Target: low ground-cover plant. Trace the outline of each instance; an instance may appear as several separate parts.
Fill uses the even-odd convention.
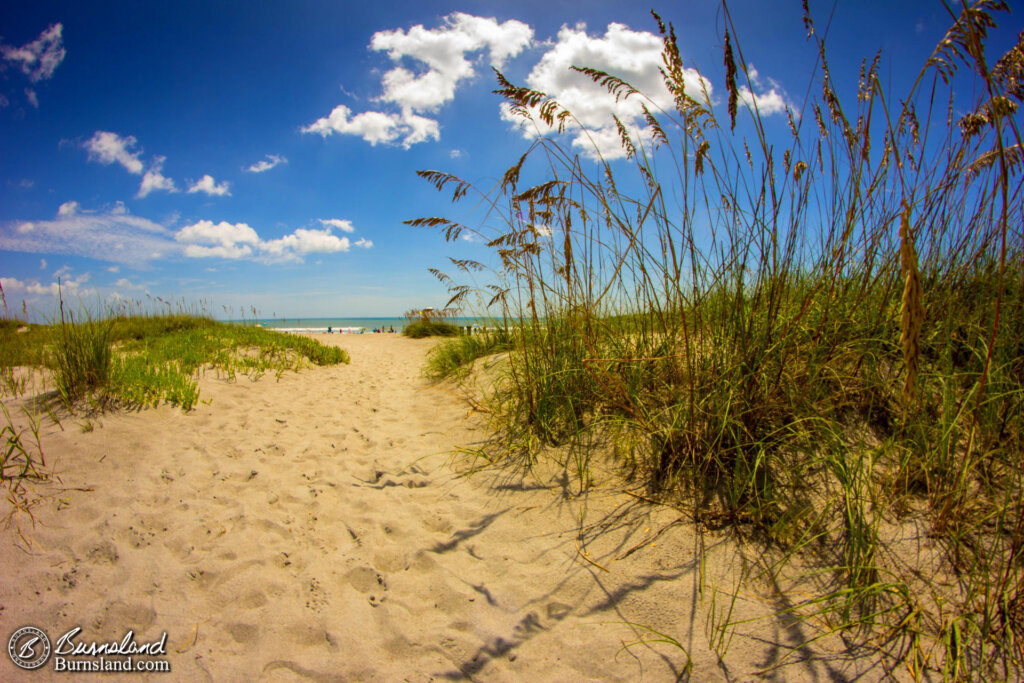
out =
[[[185,314],[119,316],[100,319],[83,309],[78,313],[65,312],[62,304],[62,319],[48,326],[36,326],[28,333],[0,329],[5,338],[18,344],[17,351],[4,354],[0,359],[8,373],[14,365],[34,365],[43,362],[50,368],[60,399],[69,407],[86,396],[101,402],[111,401],[140,406],[167,402],[189,410],[198,399],[198,374],[208,368],[232,378],[239,372],[253,376],[299,369],[307,364],[326,365],[349,362],[349,355],[342,348],[325,346],[313,339],[277,333],[256,327],[219,323],[207,317]]]
[[[891,656],[937,667],[947,676],[1016,677],[1024,662],[1024,480],[1024,241],[1021,193],[1022,149],[1016,108],[1024,101],[1024,42],[1002,55],[986,55],[986,38],[1004,3],[980,2],[963,9],[908,93],[893,97],[882,88],[879,59],[864,61],[855,98],[838,92],[829,72],[826,47],[805,15],[820,94],[788,114],[790,136],[770,140],[756,104],[741,94],[753,78],[734,43],[736,30],[724,6],[727,119],[717,117],[711,98],[687,77],[672,29],[655,17],[663,38],[664,83],[676,106],[666,111],[612,73],[576,68],[615,96],[643,102],[647,128],[642,139],[616,119],[626,162],[586,161],[554,134],[577,119],[547,94],[513,85],[499,74],[499,92],[539,135],[494,191],[480,193],[489,216],[479,229],[436,216],[408,221],[414,226],[441,227],[449,241],[471,231],[492,247],[494,280],[481,300],[503,310],[510,331],[508,371],[492,399],[497,428],[493,457],[579,453],[596,444],[611,453],[628,480],[689,511],[699,521],[750,529],[791,557],[798,551],[812,552],[832,570],[802,613],[886,647]],[[884,526],[918,524],[942,540],[951,588],[922,587],[915,577],[921,557],[897,557],[885,544]],[[436,170],[419,174],[457,201],[476,189],[467,181]],[[477,357],[454,346],[430,360],[439,375]],[[453,284],[451,305],[464,305],[476,289]],[[455,261],[466,273],[480,273],[488,264]],[[977,93],[977,102],[957,101],[958,93]]]

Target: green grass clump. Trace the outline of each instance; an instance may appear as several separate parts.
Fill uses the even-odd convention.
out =
[[[59,395],[67,406],[94,390],[104,390],[108,387],[112,365],[111,342],[112,321],[95,320],[85,309],[76,323],[73,313],[65,317],[62,301],[60,323],[53,326],[56,337],[50,351],[49,362]]]
[[[494,249],[490,263],[452,260],[466,274],[494,273],[487,289],[451,284],[451,306],[464,305],[474,293],[502,312],[510,332],[508,367],[491,399],[497,427],[493,460],[507,454],[525,458],[584,453],[596,445],[608,453],[630,483],[687,511],[699,522],[743,528],[792,557],[806,552],[832,571],[819,596],[801,605],[804,613],[870,643],[885,642],[888,657],[926,659],[946,677],[1019,679],[1024,662],[1024,446],[1024,210],[1020,201],[1023,42],[1003,55],[986,55],[987,37],[1001,4],[981,2],[963,10],[908,92],[893,97],[881,86],[880,58],[863,63],[857,91],[843,96],[830,76],[824,39],[809,30],[815,84],[800,110],[768,122],[741,92],[753,75],[734,50],[735,26],[724,7],[727,121],[686,74],[672,28],[656,18],[663,37],[663,80],[675,103],[668,111],[610,73],[575,69],[616,96],[645,104],[646,137],[641,141],[617,118],[622,160],[580,158],[554,131],[582,126],[557,100],[499,78],[500,93],[539,135],[494,189],[480,193],[487,215],[479,229],[436,216],[408,221],[415,227],[441,227],[449,241],[470,232]],[[938,571],[927,556],[896,558],[884,539],[885,529],[906,524],[941,538],[944,563]],[[445,374],[487,352],[458,342],[431,355],[428,373]],[[454,188],[455,202],[475,190],[472,183],[439,171],[418,172],[439,190]],[[917,577],[937,570],[949,587],[923,586]],[[575,458],[581,488],[590,480],[585,455]]]
[[[420,320],[404,326],[403,334],[411,338],[417,339],[435,336],[453,337],[459,335],[459,328],[452,324],[436,320]]]
[[[446,341],[433,348],[428,355],[425,374],[429,379],[438,380],[452,376],[461,376],[475,359],[508,350],[511,346],[511,337],[506,331],[498,330],[474,334],[461,335]]]
[[[189,409],[197,402],[199,394],[197,382],[199,374],[209,368],[233,380],[239,372],[255,377],[270,371],[278,375],[289,370],[297,370],[309,364],[326,365],[350,362],[349,354],[341,348],[325,346],[313,339],[273,332],[261,328],[220,323],[206,317],[182,314],[117,316],[99,320],[86,311],[64,315],[62,306],[62,320],[49,326],[34,326],[27,332],[17,333],[13,325],[0,326],[0,334],[12,347],[0,355],[4,384],[16,388],[12,368],[17,365],[45,365],[51,369],[60,399],[69,407],[87,396],[102,402],[112,401],[131,406],[155,405],[163,401]]]
[[[0,423],[0,489],[5,489],[5,497],[11,508],[5,519],[5,525],[14,527],[16,533],[26,547],[30,545],[29,538],[22,532],[21,523],[22,516],[26,515],[34,521],[32,510],[39,502],[39,498],[31,494],[28,484],[34,481],[46,481],[49,477],[39,438],[40,423],[39,416],[23,409],[28,423],[28,428],[17,427],[13,421],[6,405],[0,400],[0,412],[2,416]]]

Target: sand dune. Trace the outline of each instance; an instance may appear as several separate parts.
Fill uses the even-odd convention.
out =
[[[449,387],[428,385],[418,374],[430,343],[390,335],[318,336],[350,350],[352,364],[229,383],[210,374],[201,381],[201,404],[189,413],[170,407],[103,415],[84,433],[74,417],[44,428],[43,448],[61,483],[46,489],[27,551],[9,531],[1,537],[0,634],[4,639],[24,624],[43,628],[52,638],[78,625],[90,640],[119,639],[129,627],[141,638],[156,639],[166,630],[171,675],[150,675],[157,680],[419,681],[472,679],[500,681],[675,680],[687,659],[679,648],[655,642],[630,645],[658,632],[674,637],[692,656],[692,680],[830,680],[882,678],[871,661],[854,661],[820,643],[789,658],[785,667],[758,674],[786,657],[790,644],[812,637],[805,627],[764,620],[741,624],[720,645],[707,617],[714,606],[720,624],[745,562],[756,555],[721,534],[699,535],[670,508],[649,506],[608,484],[578,499],[555,472],[547,482],[502,470],[460,477],[465,464],[452,454],[485,438],[484,421]],[[781,604],[754,580],[745,582],[733,607],[732,621],[763,616]],[[0,680],[69,679],[51,669],[22,672],[4,655]]]

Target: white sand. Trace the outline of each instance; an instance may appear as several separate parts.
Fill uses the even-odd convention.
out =
[[[675,680],[687,659],[680,649],[659,643],[624,646],[651,635],[635,623],[678,639],[693,658],[693,680],[830,680],[883,678],[884,670],[869,661],[849,661],[819,642],[813,651],[795,653],[782,668],[758,675],[788,654],[790,645],[814,636],[805,624],[784,629],[774,620],[739,624],[720,662],[707,616],[712,607],[723,615],[745,563],[758,553],[714,532],[701,539],[690,524],[668,507],[649,507],[612,485],[601,486],[583,499],[506,470],[459,477],[467,462],[453,459],[454,449],[480,443],[484,421],[448,386],[429,386],[419,375],[429,342],[392,335],[317,335],[349,350],[353,363],[258,380],[203,378],[201,404],[189,413],[170,407],[101,416],[92,432],[80,430],[81,417],[64,419],[63,431],[45,422],[42,448],[62,483],[44,489],[28,551],[18,547],[13,532],[0,533],[0,641],[25,624],[43,628],[52,638],[81,625],[84,640],[119,639],[131,628],[142,642],[167,632],[171,676],[150,676],[158,680],[215,680],[418,681],[460,679],[504,681]],[[758,581],[747,581],[739,589],[732,621],[763,615],[780,606]],[[51,670],[22,672],[0,654],[0,680],[72,680]],[[94,680],[130,680],[133,676],[107,674]],[[25,400],[4,399],[16,411]]]

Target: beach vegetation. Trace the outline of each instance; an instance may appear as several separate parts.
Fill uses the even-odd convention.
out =
[[[34,522],[32,509],[38,502],[38,498],[32,494],[30,483],[44,481],[50,478],[39,437],[40,427],[40,415],[22,407],[27,427],[13,419],[6,404],[0,400],[0,411],[2,415],[0,422],[0,486],[9,505],[8,513],[4,519],[5,526],[13,527],[18,538],[27,546],[29,541],[21,526],[22,520],[26,518]]]
[[[1022,152],[1018,108],[1024,101],[1024,42],[992,55],[987,33],[1004,15],[1005,3],[984,0],[963,7],[906,93],[887,93],[881,55],[863,62],[856,92],[842,93],[830,73],[827,47],[804,4],[814,83],[802,105],[788,104],[783,127],[760,110],[728,8],[723,4],[726,117],[686,73],[672,26],[653,16],[663,39],[663,80],[675,103],[667,110],[614,75],[579,66],[576,70],[616,96],[641,101],[648,127],[632,131],[618,121],[620,150],[596,143],[588,159],[557,135],[567,127],[583,128],[570,111],[542,92],[514,85],[498,72],[498,92],[537,136],[494,189],[479,190],[469,181],[436,170],[417,172],[440,191],[455,189],[453,202],[476,193],[487,214],[478,227],[434,217],[407,221],[414,228],[441,227],[448,241],[469,230],[493,249],[487,288],[451,284],[451,307],[468,306],[474,296],[505,317],[508,360],[489,400],[495,433],[486,461],[531,464],[544,457],[556,458],[587,488],[592,451],[606,453],[635,492],[680,507],[703,527],[730,528],[763,542],[762,568],[773,580],[803,561],[816,593],[783,611],[885,656],[887,671],[903,665],[917,678],[929,669],[948,679],[1017,679],[1024,668],[1024,240],[1021,192]],[[491,349],[459,338],[432,354],[428,373],[449,376]],[[720,648],[728,648],[729,610],[713,628]],[[932,550],[902,542],[907,535],[934,539]]]
[[[86,307],[81,308],[77,321],[73,311],[64,312],[64,300],[60,300],[60,321],[53,326],[56,337],[49,348],[48,361],[59,396],[66,405],[71,405],[91,391],[105,389],[109,386],[112,366],[111,335],[113,325],[111,320],[96,320]]]
[[[458,327],[450,323],[439,321],[416,321],[405,326],[402,333],[409,338],[418,339],[434,336],[453,337],[459,334]]]
[[[453,337],[459,334],[459,328],[455,325],[445,321],[445,318],[450,317],[452,311],[430,308],[409,311],[405,314],[408,322],[403,329],[403,335],[414,339],[418,339],[435,336],[448,337]]]
[[[198,378],[207,371],[233,381],[239,373],[256,378],[271,371],[275,375],[313,365],[349,363],[349,354],[339,347],[327,346],[307,337],[282,334],[254,326],[223,323],[193,313],[125,314],[117,309],[102,317],[83,307],[69,312],[61,301],[61,316],[50,325],[33,326],[27,333],[10,324],[0,327],[0,340],[5,351],[0,356],[0,377],[9,394],[24,393],[24,375],[14,371],[21,366],[42,366],[48,369],[61,404],[70,409],[83,401],[101,407],[110,403],[140,407],[164,402],[190,410],[199,398]]]
[[[438,380],[453,376],[463,377],[476,359],[493,355],[510,349],[512,339],[507,330],[499,329],[470,334],[460,335],[439,344],[429,351],[426,363],[425,374],[430,380]]]

